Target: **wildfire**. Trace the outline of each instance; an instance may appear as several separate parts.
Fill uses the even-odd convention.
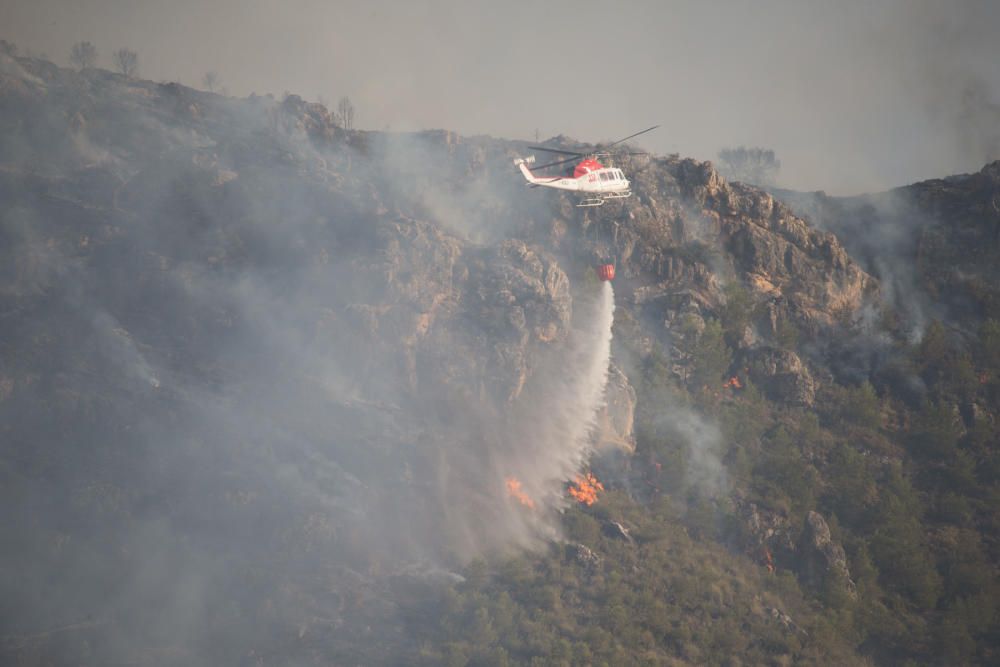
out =
[[[535,505],[533,501],[522,488],[522,484],[516,477],[508,477],[505,481],[508,495],[516,500],[522,505],[534,510]]]
[[[727,388],[737,390],[742,388],[742,386],[738,377],[739,376],[732,376],[725,384],[724,382],[723,388]]]
[[[571,483],[568,489],[569,494],[580,503],[590,506],[594,504],[597,500],[598,492],[604,490],[603,484],[591,473],[587,472],[586,475],[578,475],[573,483]]]
[[[770,550],[766,546],[762,546],[762,556],[764,564],[770,573],[773,574],[775,571],[775,567],[772,554]]]

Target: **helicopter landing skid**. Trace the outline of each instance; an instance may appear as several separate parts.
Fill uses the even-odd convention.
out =
[[[608,193],[603,195],[603,199],[622,199],[631,197],[632,193],[629,189],[628,191],[620,192]]]
[[[576,205],[578,207],[594,207],[603,205],[608,200],[629,198],[632,194],[630,190],[629,191],[613,193],[604,193],[598,196],[587,197],[579,201]]]

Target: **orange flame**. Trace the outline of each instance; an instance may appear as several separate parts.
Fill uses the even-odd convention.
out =
[[[723,388],[728,388],[736,390],[743,388],[738,377],[739,376],[732,376],[725,384],[724,382]]]
[[[591,473],[584,475],[578,475],[575,481],[568,487],[568,493],[579,502],[588,506],[593,505],[597,500],[598,492],[604,490],[603,484]]]
[[[509,477],[505,480],[507,491],[509,496],[515,499],[522,505],[530,509],[534,509],[535,505],[533,501],[522,488],[522,483],[514,477]]]

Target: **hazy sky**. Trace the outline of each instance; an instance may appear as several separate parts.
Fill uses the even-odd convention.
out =
[[[332,102],[347,94],[357,107],[356,126],[368,129],[448,128],[463,133],[519,138],[565,134],[587,141],[618,138],[657,123],[664,126],[641,141],[649,149],[711,160],[721,147],[744,144],[772,147],[784,163],[779,181],[789,187],[850,194],[979,168],[989,159],[1000,159],[1000,2],[899,0],[844,2],[564,1],[322,0],[0,0],[0,37],[66,65],[72,42],[89,39],[100,49],[101,65],[110,66],[110,52],[124,45],[139,52],[141,76],[199,86],[205,71],[216,70],[231,94],[291,92]]]

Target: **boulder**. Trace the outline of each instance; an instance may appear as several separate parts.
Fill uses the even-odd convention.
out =
[[[565,556],[568,561],[574,562],[589,570],[593,570],[601,565],[602,559],[588,547],[579,543],[570,543],[565,546]]]

